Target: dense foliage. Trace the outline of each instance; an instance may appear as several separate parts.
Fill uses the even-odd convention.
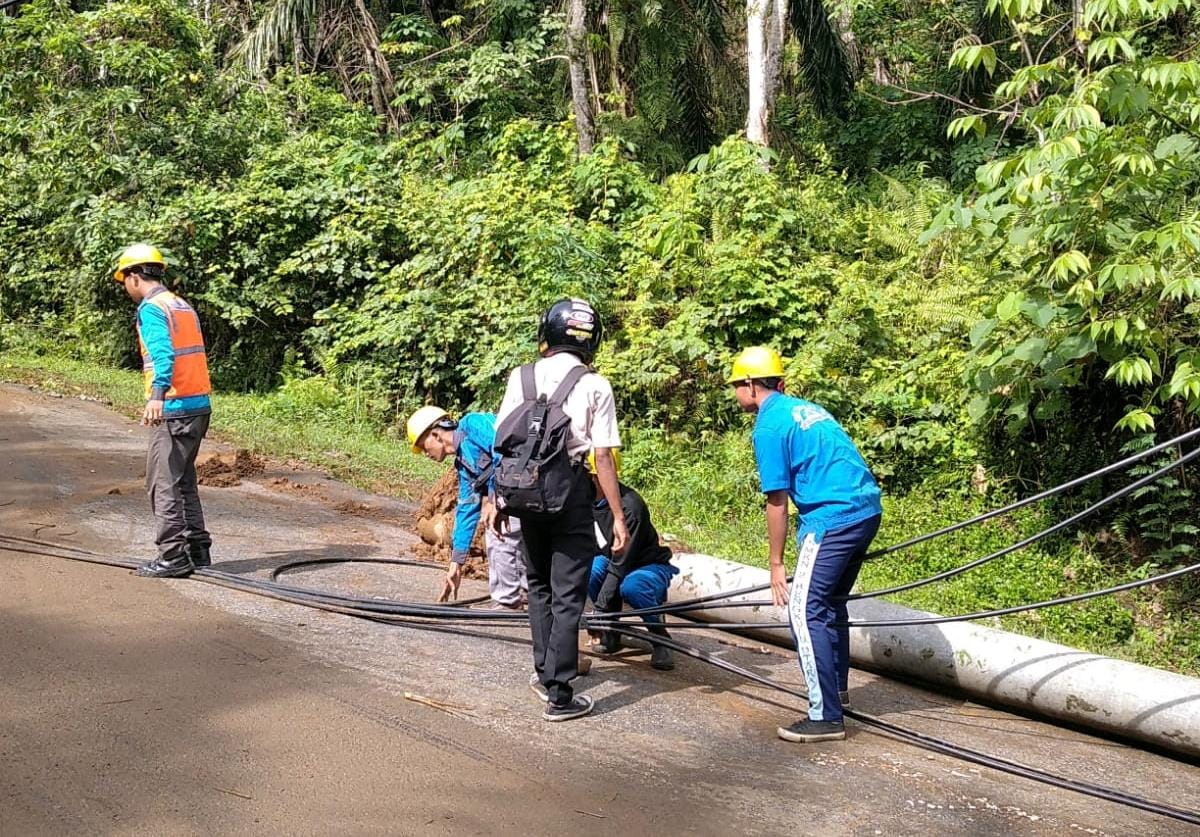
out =
[[[861,74],[845,102],[821,79],[823,30],[796,30],[785,47],[769,150],[736,136],[743,119],[739,12],[720,5],[591,3],[586,9],[598,144],[579,157],[558,7],[517,0],[468,4],[277,3],[255,18],[239,3],[205,5],[203,15],[177,0],[81,4],[35,0],[0,18],[0,243],[8,264],[0,290],[0,316],[79,356],[132,366],[128,302],[108,278],[115,252],[133,239],[159,242],[171,261],[171,281],[202,310],[219,388],[351,405],[380,425],[431,399],[455,409],[494,408],[506,369],[531,355],[536,313],[560,294],[585,294],[601,308],[610,336],[598,363],[614,384],[631,444],[629,470],[691,543],[715,548],[705,533],[739,522],[730,554],[761,552],[762,529],[744,423],[720,381],[732,352],[748,343],[773,343],[789,358],[789,385],[838,414],[861,445],[889,495],[887,538],[898,539],[1064,479],[1196,424],[1200,403],[1199,207],[1200,133],[1195,4],[1184,0],[857,1],[830,31]],[[1014,604],[1195,561],[1195,470],[1155,485],[1070,534],[913,601],[938,610]],[[1046,612],[1020,627],[1154,659],[1145,631],[1171,634],[1176,652],[1196,658],[1200,629],[1187,628],[1200,585],[1184,582],[1138,598]],[[879,583],[953,566],[1055,519],[1124,480],[1120,478],[873,573]]]

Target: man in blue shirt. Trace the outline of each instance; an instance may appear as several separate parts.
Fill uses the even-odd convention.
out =
[[[451,561],[438,601],[456,597],[471,544],[474,538],[491,485],[495,431],[495,415],[488,413],[468,413],[456,422],[440,407],[426,406],[414,412],[407,422],[407,434],[414,453],[423,454],[438,462],[452,455],[459,480],[459,492],[452,541]],[[525,552],[519,522],[513,518],[505,531],[496,533],[490,525],[484,530],[489,570],[489,591],[494,609],[521,610],[526,607],[528,589],[525,573]]]
[[[784,394],[784,368],[779,354],[770,348],[750,347],[736,357],[728,382],[734,386],[736,399],[744,411],[757,413],[752,439],[766,508],[772,593],[776,606],[786,605],[810,699],[809,716],[777,731],[780,737],[788,741],[810,742],[844,739],[843,706],[848,685],[849,629],[832,625],[846,622],[848,615],[844,597],[851,591],[871,542],[879,528],[882,512],[879,487],[851,439],[824,407]],[[789,593],[783,555],[788,525],[788,498],[799,511],[797,566]]]

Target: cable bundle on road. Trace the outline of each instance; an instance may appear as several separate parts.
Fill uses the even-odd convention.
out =
[[[454,606],[361,597],[287,585],[206,568],[195,571],[192,579],[289,603],[391,625],[439,627],[454,623],[476,627],[516,627],[528,622],[526,614],[477,611]],[[917,747],[1017,776],[1187,823],[1200,826],[1200,812],[1190,811],[1110,788],[1070,778],[982,752],[912,730],[858,710],[847,710],[846,714],[866,727]],[[696,647],[628,625],[604,623],[604,629],[664,646],[757,684],[806,701],[807,694],[791,686],[753,672]],[[137,562],[99,555],[86,549],[0,533],[0,550],[117,567],[133,570]],[[402,559],[353,559],[349,561],[375,560],[390,564],[436,568],[436,564]],[[293,562],[276,569],[275,574],[304,565],[340,563],[336,558]]]

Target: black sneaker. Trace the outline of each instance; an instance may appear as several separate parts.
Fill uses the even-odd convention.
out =
[[[193,565],[198,569],[211,566],[210,546],[197,544],[189,543],[187,547],[187,553],[191,557]]]
[[[576,695],[569,704],[562,706],[549,704],[543,713],[543,719],[552,722],[566,721],[587,715],[592,712],[594,705],[593,699],[586,695]]]
[[[783,740],[800,743],[812,743],[824,741],[845,740],[845,729],[842,721],[819,721],[803,718],[787,727],[781,727],[777,729],[778,736]]]
[[[839,701],[842,707],[843,711],[847,711],[851,709],[848,691],[839,691]]]
[[[156,577],[160,578],[183,577],[191,574],[195,568],[191,556],[186,552],[182,552],[172,556],[162,556],[142,564],[135,571],[135,575],[143,577]]]
[[[541,683],[539,677],[535,671],[531,676],[529,682],[529,688],[538,698],[544,702],[548,702],[549,698],[547,689]],[[578,677],[571,680],[572,686],[577,681]],[[579,676],[583,676],[582,672]]]
[[[652,668],[662,671],[668,671],[673,670],[675,666],[670,649],[662,645],[654,645],[651,655],[651,664]]]

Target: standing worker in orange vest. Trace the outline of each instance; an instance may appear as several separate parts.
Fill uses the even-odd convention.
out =
[[[206,529],[198,492],[194,461],[210,423],[210,382],[199,318],[190,305],[161,285],[167,263],[158,249],[147,244],[133,244],[120,255],[113,277],[137,303],[136,326],[142,360],[146,405],[140,423],[153,428],[146,464],[146,487],[157,522],[158,557],[139,566],[136,575],[152,577],[181,577],[210,564],[211,537]]]

